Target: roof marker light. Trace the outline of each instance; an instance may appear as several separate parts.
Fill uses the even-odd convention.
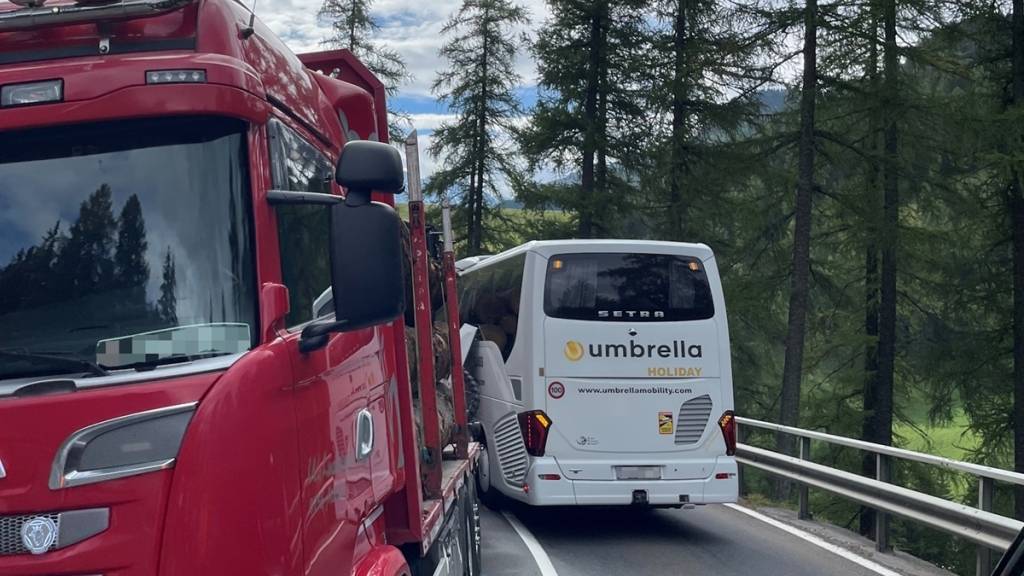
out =
[[[207,83],[207,75],[205,70],[197,69],[182,69],[180,70],[155,70],[146,72],[146,84],[152,84],[197,83]]]
[[[63,101],[63,79],[50,80],[18,84],[13,84],[0,87],[0,107],[9,107],[58,102]]]

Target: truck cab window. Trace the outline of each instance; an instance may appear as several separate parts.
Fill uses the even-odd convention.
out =
[[[329,211],[322,206],[299,206],[287,205],[276,207],[276,211],[283,284],[289,288],[290,309],[286,324],[290,327],[296,327],[322,316],[318,311],[314,311],[314,303],[330,285],[329,257]],[[317,149],[296,132],[277,120],[271,120],[268,126],[273,187],[277,189],[304,192],[330,193],[333,163]],[[329,312],[329,308],[320,308]]]

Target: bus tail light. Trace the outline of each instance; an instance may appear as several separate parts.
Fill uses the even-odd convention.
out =
[[[720,418],[718,423],[722,431],[726,446],[726,454],[729,456],[734,456],[736,452],[736,426],[735,417],[733,411],[726,411]]]
[[[536,410],[518,414],[518,419],[528,454],[538,457],[544,455],[548,433],[551,423],[550,419],[542,410]]]

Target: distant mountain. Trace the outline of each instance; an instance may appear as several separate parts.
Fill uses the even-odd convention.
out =
[[[524,207],[523,203],[513,199],[505,199],[498,203],[497,206],[498,209],[507,209],[522,210]]]
[[[757,97],[761,104],[763,113],[777,113],[785,110],[787,94],[784,89],[770,89],[757,92]]]

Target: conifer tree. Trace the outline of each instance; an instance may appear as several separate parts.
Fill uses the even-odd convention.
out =
[[[382,29],[372,13],[373,0],[324,0],[318,15],[330,23],[334,33],[324,42],[329,45],[347,49],[361,61],[384,85],[388,96],[393,97],[397,94],[399,87],[409,79],[409,74],[403,57],[395,50],[383,45],[373,37]],[[407,115],[396,109],[389,107],[389,133],[392,141],[401,141],[409,123]]]
[[[145,223],[140,202],[136,194],[132,194],[125,203],[118,221],[118,238],[114,256],[116,281],[121,288],[144,288],[149,279],[149,267],[146,258],[146,253],[148,246]]]
[[[1012,136],[1008,147],[1009,157],[1019,159],[1011,165],[1009,172],[1009,199],[1012,227],[1013,263],[1013,381],[1014,469],[1018,472],[1024,472],[1024,168],[1020,159],[1024,153],[1024,134],[1019,127],[1024,115],[1024,0],[1013,0],[1010,17],[1011,23],[1011,73],[1009,106],[1010,110],[1009,118],[1017,127],[1017,131],[1011,131]],[[1015,486],[1015,514],[1018,519],[1024,518],[1024,487]]]
[[[109,185],[103,184],[81,204],[77,221],[70,228],[69,237],[59,256],[57,264],[62,281],[68,290],[79,295],[84,295],[107,289],[113,284],[114,268],[113,253],[117,223],[113,214],[112,191]]]
[[[791,272],[791,283],[780,408],[780,423],[794,427],[799,424],[801,387],[809,299],[812,198],[815,186],[815,154],[816,106],[818,91],[818,0],[807,0],[804,9],[804,33],[803,70],[800,94],[800,125],[793,241]],[[794,452],[792,436],[779,434],[776,441],[781,451],[790,454]]]
[[[176,278],[176,268],[174,258],[169,246],[164,257],[162,276],[162,280],[160,288],[160,295],[157,305],[157,313],[161,320],[168,324],[176,324],[178,321],[177,313]]]
[[[753,128],[756,116],[763,108],[757,91],[773,79],[772,48],[784,28],[770,18],[770,12],[756,2],[725,3],[714,0],[660,0],[654,3],[656,18],[650,32],[650,48],[645,66],[651,77],[648,105],[652,143],[647,154],[650,167],[646,169],[642,187],[651,228],[660,239],[687,240],[709,232],[691,224],[691,219],[699,223],[704,215],[699,212],[703,206],[712,210],[736,170],[751,159],[738,160],[733,145]]]
[[[508,0],[465,0],[459,10],[448,21],[442,30],[447,40],[439,52],[449,65],[439,72],[433,84],[433,92],[456,116],[455,120],[444,123],[435,133],[429,153],[442,159],[442,166],[431,176],[426,192],[441,196],[453,191],[459,201],[455,222],[465,227],[468,253],[479,254],[487,241],[485,223],[501,182],[509,182],[516,167],[509,139],[515,128],[515,122],[522,113],[515,91],[521,80],[515,69],[515,61],[520,42],[517,28],[528,20],[526,11]]]
[[[646,2],[642,0],[606,1],[550,0],[552,15],[541,28],[532,50],[538,65],[540,96],[529,124],[519,137],[523,152],[532,168],[551,167],[563,177],[559,185],[531,187],[523,197],[530,204],[542,206],[553,204],[575,215],[578,221],[577,232],[580,237],[593,237],[608,234],[622,214],[618,211],[632,196],[649,133],[644,97],[651,80],[641,57],[649,47],[645,31]]]

